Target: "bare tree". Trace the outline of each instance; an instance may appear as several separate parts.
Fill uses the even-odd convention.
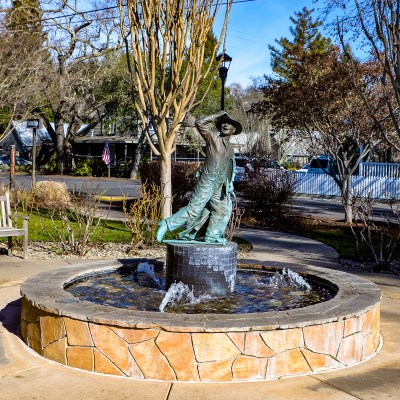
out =
[[[400,60],[400,48],[398,39],[400,34],[400,0],[330,0],[324,2],[325,6],[322,11],[324,15],[331,15],[337,12],[340,16],[334,25],[344,48],[346,48],[348,40],[359,45],[371,58],[379,63],[380,67],[377,71],[377,77],[380,83],[380,90],[378,94],[384,101],[388,112],[383,115],[375,113],[373,108],[367,98],[363,98],[370,116],[374,119],[377,126],[382,125],[381,133],[388,143],[400,151],[400,72],[399,68]],[[392,122],[390,127],[387,123],[388,119]]]
[[[100,2],[88,2],[86,8],[78,8],[77,2],[73,0],[45,0],[41,2],[43,23],[43,30],[46,39],[43,45],[49,56],[48,62],[41,72],[42,86],[42,94],[46,101],[45,107],[37,107],[37,113],[42,117],[46,127],[56,146],[58,170],[62,169],[65,154],[71,150],[71,142],[84,121],[88,124],[88,129],[97,124],[100,118],[104,117],[104,109],[105,99],[98,92],[101,85],[108,76],[109,71],[106,67],[105,57],[109,51],[117,46],[118,35],[116,31],[118,26],[117,9]],[[68,123],[68,132],[64,131]]]
[[[22,29],[20,24],[17,29],[10,24],[10,19],[8,13],[10,10],[6,9],[3,13],[0,19],[0,108],[4,117],[2,123],[8,125],[16,114],[20,117],[29,115],[34,104],[40,101],[37,97],[37,89],[40,81],[38,74],[45,58],[46,54],[41,48],[37,46],[38,41],[37,37],[28,31]]]
[[[225,31],[232,0],[172,0],[168,1],[146,0],[127,0],[126,4],[120,0],[121,29],[126,42],[130,47],[130,72],[138,90],[135,106],[140,117],[146,138],[154,154],[159,156],[161,163],[161,185],[164,202],[163,207],[163,219],[171,215],[171,154],[175,151],[177,133],[187,113],[196,106],[198,88],[201,82],[208,78],[211,84],[216,65],[215,56]],[[219,41],[214,45],[209,59],[205,60],[205,46],[208,36],[212,32],[213,24],[222,4],[226,4],[225,20]],[[154,127],[154,136],[150,133]]]

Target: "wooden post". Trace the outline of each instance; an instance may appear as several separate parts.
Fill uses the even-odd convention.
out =
[[[15,164],[16,152],[15,145],[11,145],[10,162],[10,190],[15,190]]]
[[[36,162],[36,152],[37,154],[36,147],[36,141],[37,137],[36,133],[36,127],[33,128],[32,147],[32,163],[31,182],[32,189],[35,183]]]

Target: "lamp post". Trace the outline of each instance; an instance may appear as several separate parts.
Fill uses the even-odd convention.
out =
[[[224,52],[217,56],[217,61],[222,63],[221,64],[219,68],[219,76],[221,80],[221,110],[224,110],[225,104],[225,84],[228,72],[232,59],[229,55]]]
[[[28,119],[27,122],[27,126],[28,128],[32,128],[32,173],[31,178],[32,188],[35,183],[36,164],[37,140],[37,130],[39,127],[39,120],[37,119]]]

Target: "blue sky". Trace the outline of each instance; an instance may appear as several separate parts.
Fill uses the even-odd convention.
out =
[[[291,37],[289,30],[291,24],[289,17],[294,15],[294,12],[299,11],[305,6],[310,9],[317,8],[311,0],[257,0],[253,1],[233,4],[229,19],[226,47],[226,51],[233,59],[230,68],[227,81],[227,85],[237,82],[246,87],[251,84],[251,77],[257,77],[270,72],[270,54],[268,49],[268,45],[274,45],[274,40],[283,37]],[[215,28],[215,34],[220,32]]]

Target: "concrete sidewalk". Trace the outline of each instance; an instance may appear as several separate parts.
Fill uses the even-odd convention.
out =
[[[73,261],[23,260],[14,257],[0,256],[0,400],[31,400],[76,399],[95,400],[112,399],[190,400],[217,399],[242,400],[275,399],[298,400],[348,400],[362,399],[379,400],[400,398],[400,293],[400,279],[378,274],[359,274],[377,283],[383,292],[381,319],[381,331],[384,341],[380,354],[367,362],[353,367],[327,373],[291,378],[275,381],[248,383],[205,384],[145,381],[135,381],[131,379],[90,373],[70,368],[42,358],[28,349],[18,336],[19,316],[19,285],[28,277],[43,271],[74,263]],[[268,261],[272,266],[289,266],[293,264],[312,265],[329,268],[342,269],[336,262],[337,253],[330,248],[313,240],[286,234],[253,230],[243,230],[240,235],[254,244],[254,249],[247,259],[251,260]]]

